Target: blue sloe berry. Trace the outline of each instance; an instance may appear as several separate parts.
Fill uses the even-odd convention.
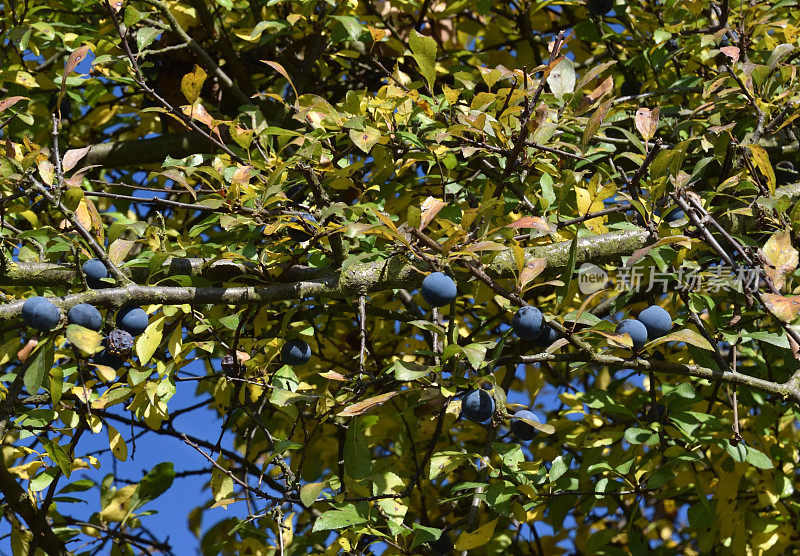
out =
[[[525,441],[530,441],[535,437],[538,431],[531,425],[521,420],[524,419],[538,423],[541,421],[539,419],[535,414],[528,410],[518,410],[512,417],[510,427],[511,432],[519,439]]]
[[[665,335],[672,329],[672,319],[670,315],[666,310],[659,306],[654,305],[645,309],[638,315],[637,320],[643,324],[647,331],[648,338],[652,340]]]
[[[470,391],[464,398],[462,405],[462,414],[468,419],[475,422],[482,423],[486,421],[491,417],[495,410],[495,402],[493,398],[489,393],[482,389]]]
[[[434,272],[425,277],[422,283],[421,290],[422,295],[426,302],[433,307],[441,307],[450,304],[455,298],[457,294],[457,288],[455,283],[452,278],[441,272]]]
[[[624,319],[616,326],[616,332],[620,334],[626,333],[630,336],[633,342],[633,348],[637,351],[641,349],[647,341],[648,337],[647,328],[639,321],[635,319]]]
[[[543,332],[545,323],[541,312],[538,308],[531,306],[522,306],[515,314],[512,320],[512,328],[518,337],[524,340],[534,340]]]
[[[61,316],[60,311],[52,302],[45,298],[40,296],[34,296],[27,299],[24,303],[22,309],[22,317],[23,321],[27,326],[43,332],[48,332],[54,329],[57,325]]]
[[[88,286],[92,289],[100,289],[109,287],[109,284],[101,281],[101,279],[109,277],[107,269],[101,260],[95,258],[87,261],[82,265],[82,271],[85,277]]]
[[[134,336],[141,334],[148,327],[148,314],[140,307],[128,306],[122,308],[117,312],[116,319],[116,326]]]
[[[545,325],[543,331],[530,342],[534,345],[538,347],[548,347],[554,343],[555,341],[559,339],[559,333],[555,329],[548,325]]]
[[[67,316],[68,324],[75,324],[92,330],[99,331],[103,325],[103,318],[100,312],[92,304],[82,303],[74,306],[68,311]]]
[[[302,365],[308,362],[311,356],[311,350],[309,345],[304,341],[300,339],[293,339],[286,342],[281,349],[281,361],[285,364],[294,366],[297,365]]]

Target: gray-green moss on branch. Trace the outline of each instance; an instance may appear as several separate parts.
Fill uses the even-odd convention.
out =
[[[324,270],[301,268],[288,272],[282,279],[294,278],[294,281],[257,286],[207,287],[154,286],[131,284],[123,287],[89,291],[53,298],[53,302],[64,311],[79,303],[90,303],[100,307],[113,307],[131,303],[140,304],[180,304],[189,303],[245,305],[258,305],[287,300],[298,300],[304,297],[353,298],[363,294],[402,288],[413,289],[418,287],[428,269],[426,264],[395,255],[386,260],[352,264],[341,272],[324,274]],[[605,262],[629,255],[649,242],[647,230],[637,229],[629,231],[620,231],[584,238],[578,241],[578,262],[589,261]],[[71,285],[79,283],[73,268],[43,263],[11,263],[5,273],[0,275],[0,284],[27,284],[38,286]],[[244,278],[250,269],[247,265],[220,261],[204,266],[201,259],[176,259],[163,269],[166,275],[201,275],[210,279],[215,278],[230,280],[237,276]],[[526,253],[527,258],[546,258],[549,272],[555,272],[566,267],[571,241],[529,248]],[[511,254],[501,253],[486,268],[487,272],[498,277],[513,278]],[[19,318],[23,301],[20,300],[0,306],[0,322],[9,322]],[[137,273],[144,271],[135,268],[126,270],[135,281]]]

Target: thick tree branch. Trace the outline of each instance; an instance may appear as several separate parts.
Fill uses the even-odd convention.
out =
[[[79,303],[89,303],[99,306],[121,306],[125,304],[180,304],[184,303],[254,305],[286,300],[297,300],[303,297],[356,298],[362,294],[401,288],[417,288],[424,276],[421,271],[425,264],[395,255],[387,260],[351,265],[343,272],[320,277],[258,287],[184,287],[131,285],[124,287],[89,291],[52,299],[64,311]],[[586,237],[578,240],[578,264],[585,261],[604,262],[628,255],[649,243],[648,231],[636,229]],[[46,265],[34,266],[27,275],[24,266],[16,264],[1,278],[3,283],[26,283],[26,276],[34,284],[53,284],[46,278],[52,270],[54,278],[69,279],[66,269]],[[527,258],[546,258],[548,272],[555,272],[567,266],[571,241],[527,249]],[[516,267],[513,256],[510,252],[502,252],[484,270],[492,277],[512,277]],[[0,322],[19,319],[23,300],[0,306]],[[468,272],[456,276],[466,279]],[[185,268],[180,274],[186,274]]]
[[[152,138],[110,142],[92,145],[90,150],[81,161],[82,166],[97,165],[112,168],[131,166],[145,166],[149,164],[161,164],[167,156],[174,158],[183,158],[192,154],[217,152],[218,147],[200,133],[184,133],[182,134],[167,134]]]

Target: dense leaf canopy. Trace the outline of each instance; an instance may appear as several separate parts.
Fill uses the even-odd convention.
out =
[[[797,1],[527,0],[248,1],[238,0],[13,0],[3,3],[0,87],[0,367],[1,504],[13,553],[188,553],[150,532],[161,498],[178,496],[202,554],[415,554],[448,550],[474,554],[783,554],[800,545],[797,462],[800,353],[798,254],[800,208],[797,172],[800,32]],[[136,444],[156,450],[165,437],[184,443],[196,457],[178,460],[165,450],[160,464],[142,473],[132,457]],[[455,279],[457,297],[435,309],[420,294],[422,279],[437,270]],[[651,337],[640,350],[615,325],[654,304],[667,309],[673,326],[657,311],[642,316]],[[524,342],[510,326],[518,308],[536,306],[545,318],[524,324],[545,332]],[[182,429],[180,417],[211,409],[219,425],[199,434]],[[181,492],[180,476],[206,478],[203,498]],[[81,302],[99,308],[105,324],[92,331],[92,312],[66,314]],[[61,322],[47,326],[48,302],[24,300],[44,296],[58,308]],[[466,393],[481,389],[475,406],[461,412]],[[123,318],[115,312],[132,305],[146,311]]]

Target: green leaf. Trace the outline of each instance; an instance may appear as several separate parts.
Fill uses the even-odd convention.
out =
[[[367,126],[363,131],[359,131],[352,129],[349,131],[349,135],[354,144],[365,153],[369,154],[372,148],[377,144],[381,137],[381,132],[375,128]]]
[[[354,479],[364,479],[372,473],[372,469],[371,452],[365,439],[362,419],[358,417],[354,417],[349,424],[346,436],[344,450],[344,462],[345,472]]]
[[[103,337],[99,332],[73,324],[68,324],[66,331],[67,340],[86,355],[91,355],[100,350]]]
[[[313,532],[340,529],[345,527],[349,527],[367,522],[367,519],[358,514],[356,508],[352,505],[348,505],[340,509],[329,510],[321,515],[314,521]]]
[[[302,503],[306,506],[311,506],[316,500],[327,485],[327,482],[320,482],[318,483],[310,483],[302,486],[300,490],[300,498]]]
[[[657,436],[652,430],[635,427],[631,427],[625,431],[624,438],[631,444],[645,444],[651,441],[654,436]]]
[[[162,30],[156,28],[150,27],[145,27],[137,31],[136,38],[137,47],[139,51],[141,51],[148,47],[156,38],[156,37],[162,33]]]
[[[270,397],[270,401],[274,406],[283,407],[299,402],[308,402],[317,399],[317,396],[313,395],[306,395],[279,388],[274,388]]]
[[[129,4],[125,7],[124,14],[124,22],[126,27],[131,27],[140,21],[144,16],[135,8]]]
[[[562,455],[555,458],[552,462],[551,467],[549,471],[549,478],[551,482],[555,482],[557,480],[566,473],[569,467],[569,463],[571,460],[571,456],[567,455]]]
[[[770,458],[762,452],[750,446],[747,446],[747,450],[746,461],[757,468],[764,469],[772,469],[774,465]]]
[[[69,478],[71,474],[72,461],[70,457],[60,445],[50,439],[41,437],[40,440],[47,453],[53,461],[67,478]]]
[[[348,16],[330,16],[330,18],[339,22],[341,26],[346,32],[350,40],[354,41],[359,38],[363,31],[363,27],[356,17]]]
[[[739,463],[746,461],[747,451],[747,447],[741,442],[739,442],[734,446],[730,441],[726,440],[724,442],[724,447],[727,453],[731,456],[733,460]]]
[[[169,489],[173,482],[176,474],[173,462],[162,462],[153,467],[138,484],[131,502],[131,509],[134,510],[141,507],[148,502],[157,498]]]
[[[42,386],[45,374],[52,369],[54,361],[54,344],[52,338],[48,338],[46,341],[38,345],[33,355],[29,366],[24,375],[24,382],[25,388],[30,395],[36,394]]]
[[[396,360],[390,368],[397,380],[402,381],[412,381],[420,378],[438,370],[438,367],[433,367],[413,362],[407,362],[399,360]]]
[[[433,90],[435,78],[435,64],[437,49],[436,41],[433,38],[421,35],[413,29],[409,38],[409,43],[412,54],[420,69],[421,74],[427,82],[429,88]]]
[[[29,483],[29,488],[34,492],[38,492],[48,487],[55,477],[57,472],[57,467],[52,467],[45,470],[31,479]]]
[[[411,549],[417,548],[419,546],[424,543],[430,543],[440,538],[442,534],[441,530],[436,528],[423,526],[417,523],[413,523],[412,526],[413,533]]]
[[[474,370],[478,370],[486,357],[487,347],[486,343],[472,343],[463,347],[462,351],[467,358],[471,366]]]

